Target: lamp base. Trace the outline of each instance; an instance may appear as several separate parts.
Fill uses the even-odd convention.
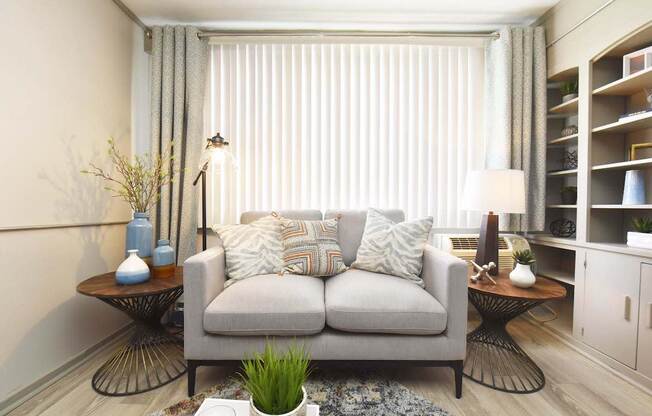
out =
[[[498,275],[499,266],[498,249],[498,236],[499,216],[490,212],[487,214],[483,215],[480,232],[477,251],[476,253],[475,262],[481,266],[492,262],[496,263],[496,267],[490,270],[489,274],[493,276]]]

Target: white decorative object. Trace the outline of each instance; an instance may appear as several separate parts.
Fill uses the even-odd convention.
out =
[[[524,288],[528,288],[533,286],[536,282],[536,278],[531,269],[530,265],[516,263],[515,269],[510,273],[509,277],[512,284],[517,287]]]
[[[250,405],[249,401],[208,398],[203,401],[195,416],[223,416],[222,412],[224,407],[229,407],[235,411],[235,416],[250,416]],[[308,404],[306,416],[319,416],[319,406],[310,404]]]
[[[149,280],[150,272],[147,265],[138,255],[138,250],[136,249],[128,250],[129,256],[120,264],[115,274],[116,282],[122,285],[129,285],[141,283]]]
[[[652,249],[652,233],[628,232],[627,235],[627,245],[631,247],[641,248],[646,249]]]
[[[493,270],[497,267],[494,262],[490,262],[486,265],[481,266],[474,262],[475,261],[470,261],[477,273],[471,277],[471,281],[474,283],[481,281],[485,278],[489,279],[492,283],[492,284],[496,285],[496,281],[488,273]]]
[[[644,70],[648,68],[652,67],[652,46],[639,50],[623,56],[623,78],[628,76]]]
[[[304,387],[302,387],[303,399],[299,405],[293,410],[289,412],[279,415],[271,415],[258,410],[254,404],[253,397],[250,398],[250,416],[308,416],[307,407],[307,393]]]
[[[576,93],[571,93],[562,96],[562,103],[564,103],[572,100],[578,97],[578,94]]]

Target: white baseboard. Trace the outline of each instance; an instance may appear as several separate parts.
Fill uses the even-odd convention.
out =
[[[124,342],[124,339],[128,332],[133,326],[132,322],[111,334],[99,342],[76,355],[54,370],[0,402],[0,416],[4,416],[56,382],[94,357],[101,352],[115,345],[120,342]]]

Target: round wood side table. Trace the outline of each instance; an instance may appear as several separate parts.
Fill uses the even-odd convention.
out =
[[[481,384],[497,390],[513,393],[531,393],[542,389],[545,384],[545,377],[542,371],[511,337],[505,328],[508,322],[528,310],[548,300],[560,299],[566,297],[566,289],[557,282],[538,276],[534,286],[527,289],[518,288],[509,283],[509,272],[501,272],[494,278],[496,285],[487,280],[474,283],[469,280],[468,295],[470,301],[482,317],[482,323],[467,335],[467,353],[464,365],[464,375]]]
[[[161,319],[164,314],[183,292],[183,267],[176,267],[174,277],[153,279],[141,284],[125,286],[116,284],[114,272],[104,274],[92,277],[80,283],[76,288],[79,293],[96,298],[126,313],[135,321],[135,328],[127,343],[123,346],[105,363],[97,370],[92,379],[92,387],[98,393],[109,396],[125,396],[144,392],[158,388],[182,376],[187,371],[183,353],[183,341],[178,334],[170,334],[161,323]]]

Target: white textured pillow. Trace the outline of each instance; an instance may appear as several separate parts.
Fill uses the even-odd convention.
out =
[[[228,279],[225,284],[225,288],[238,281],[256,275],[277,273],[281,272],[283,265],[283,247],[281,241],[281,223],[277,216],[269,215],[247,224],[241,225],[216,225],[212,227],[222,240],[225,251],[227,273]]]
[[[407,222],[395,223],[376,209],[370,208],[367,213],[367,217],[362,241],[357,253],[357,258],[350,267],[397,276],[410,280],[424,288],[424,283],[420,276],[422,267],[423,250],[433,223],[433,217],[428,217]]]

